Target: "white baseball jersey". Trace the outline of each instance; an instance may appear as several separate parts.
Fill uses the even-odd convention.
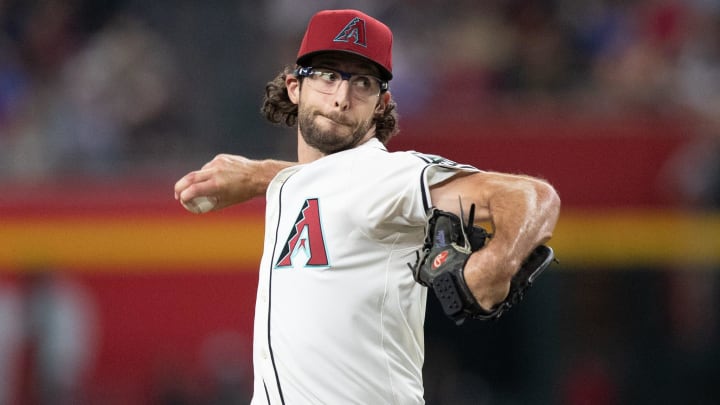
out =
[[[426,211],[431,205],[429,188],[461,171],[478,170],[433,156],[410,152],[389,153],[381,142],[374,138],[356,148],[327,156],[308,164],[289,168],[279,172],[268,188],[264,252],[261,263],[254,324],[254,405],[423,404],[422,368],[424,357],[424,323],[427,289],[415,282],[407,263],[414,263],[416,250],[423,244]]]

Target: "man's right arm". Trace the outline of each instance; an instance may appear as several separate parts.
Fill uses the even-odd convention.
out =
[[[298,163],[266,159],[268,160],[252,160],[238,155],[220,154],[206,164],[199,170],[190,172],[177,181],[174,188],[175,199],[182,203],[187,203],[198,197],[207,197],[218,200],[213,210],[217,210],[264,195],[270,182],[280,170],[297,164]]]

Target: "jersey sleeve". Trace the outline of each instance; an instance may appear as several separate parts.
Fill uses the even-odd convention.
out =
[[[377,192],[368,199],[372,202],[368,206],[367,218],[371,229],[383,233],[385,237],[390,237],[407,232],[407,226],[420,231],[425,227],[427,211],[432,205],[430,194],[430,188],[462,172],[479,172],[477,168],[469,165],[459,164],[450,160],[434,155],[430,155],[412,152],[393,153],[387,164],[382,165],[382,173],[379,177]]]
[[[479,172],[479,170],[473,166],[465,164],[461,164],[437,155],[433,155],[416,152],[409,152],[414,156],[423,161],[425,165],[421,174],[421,194],[424,213],[433,206],[430,196],[430,188],[435,185],[443,182],[461,172]]]

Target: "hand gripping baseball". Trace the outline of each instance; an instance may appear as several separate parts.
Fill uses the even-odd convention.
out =
[[[409,265],[417,282],[433,289],[446,315],[452,319],[459,325],[468,317],[481,320],[498,319],[502,314],[521,301],[526,291],[534,281],[549,265],[554,259],[553,249],[544,245],[538,246],[523,263],[518,271],[512,278],[509,292],[506,299],[489,311],[484,310],[478,303],[464,279],[463,271],[465,264],[472,253],[485,246],[486,240],[493,237],[482,228],[473,226],[475,205],[471,205],[468,223],[464,224],[462,218],[452,213],[432,208],[429,212],[424,245],[417,253],[417,262],[413,265]]]

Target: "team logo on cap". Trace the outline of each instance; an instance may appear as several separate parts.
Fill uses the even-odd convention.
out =
[[[333,41],[336,42],[352,42],[357,45],[367,47],[366,32],[365,25],[365,21],[355,16],[337,35]]]

